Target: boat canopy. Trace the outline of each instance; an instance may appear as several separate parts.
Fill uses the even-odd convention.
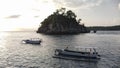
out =
[[[96,54],[97,50],[96,52],[97,47],[74,47],[78,50],[76,51],[85,52],[91,52],[91,53],[95,52]],[[68,45],[65,49],[65,50],[69,50],[68,47]]]

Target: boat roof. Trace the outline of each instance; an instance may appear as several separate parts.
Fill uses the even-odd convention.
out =
[[[92,52],[96,52],[96,49],[97,47],[80,47],[80,46],[75,47],[75,50],[74,49],[72,49],[73,51],[85,51],[85,52],[91,52],[92,51]],[[71,49],[69,49],[69,46],[68,46],[65,48],[66,50],[71,50]],[[77,49],[77,50],[76,50]]]
[[[98,47],[79,47],[84,49],[86,48],[89,49],[94,49],[95,48],[96,49]]]

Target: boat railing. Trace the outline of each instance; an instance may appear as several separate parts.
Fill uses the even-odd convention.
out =
[[[76,47],[76,50],[70,50],[69,51],[68,46],[63,50],[67,51],[78,52],[86,53],[97,54],[97,49],[96,51],[97,47]]]
[[[65,49],[64,51],[71,52],[79,53],[84,54],[90,54],[90,52],[86,52],[80,51],[74,51]]]

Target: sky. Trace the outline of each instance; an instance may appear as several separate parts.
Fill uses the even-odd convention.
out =
[[[32,29],[37,30],[37,29],[40,25],[40,21],[41,22],[51,14],[57,10],[55,9],[58,9],[62,7],[66,8],[68,10],[72,10],[78,16],[76,17],[82,19],[81,23],[84,23],[86,27],[87,26],[107,26],[120,25],[120,0],[0,0],[0,31],[20,30],[28,29]]]

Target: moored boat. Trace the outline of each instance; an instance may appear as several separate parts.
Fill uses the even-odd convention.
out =
[[[22,40],[23,43],[30,44],[39,44],[43,41],[41,39],[37,38],[32,38],[30,39]]]
[[[97,53],[95,48],[83,48],[81,48],[86,50],[84,51],[77,51],[66,49],[56,49],[55,51],[55,55],[52,57],[57,58],[69,59],[80,60],[84,60],[82,59],[87,60],[96,60],[100,59],[100,54],[99,56],[98,51]]]

